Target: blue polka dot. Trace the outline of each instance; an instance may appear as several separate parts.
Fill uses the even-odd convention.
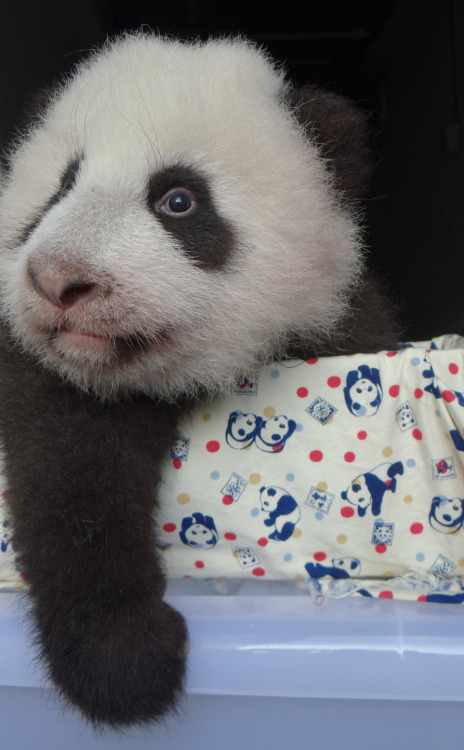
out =
[[[251,511],[251,515],[254,517],[258,516],[260,512],[259,508],[253,508]]]
[[[301,432],[303,429],[303,425],[301,423],[297,423],[295,428],[296,432]]]
[[[210,475],[211,479],[215,480],[219,479],[220,475],[221,474],[217,471],[212,471]]]
[[[286,553],[283,558],[285,562],[286,561],[287,562],[292,560],[293,556],[291,553]]]
[[[416,461],[413,459],[411,458],[407,460],[406,465],[411,468],[415,466],[416,465]]]
[[[315,519],[318,520],[322,520],[324,519],[324,515],[323,513],[318,511],[318,512],[315,513]]]
[[[274,370],[272,370],[270,374],[271,378],[273,378],[275,379],[280,377],[280,371],[276,369]]]
[[[416,366],[417,366],[422,363],[421,362],[422,360],[418,357],[413,357],[411,360],[411,365]]]
[[[425,555],[422,553],[418,553],[416,556],[416,560],[419,562],[423,562],[425,559]]]
[[[295,475],[293,473],[289,473],[286,475],[286,479],[289,481],[294,481],[295,479]]]

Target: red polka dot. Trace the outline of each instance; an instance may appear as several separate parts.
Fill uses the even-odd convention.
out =
[[[362,430],[358,432],[357,436],[359,440],[365,440],[367,437],[367,432],[363,430]]]
[[[7,490],[2,493],[2,498],[7,502],[9,502],[10,498],[10,495],[8,490]]]
[[[176,525],[173,523],[166,523],[165,525],[164,523],[163,529],[165,532],[170,533],[174,532],[176,529]]]
[[[386,552],[387,548],[387,546],[382,544],[380,544],[375,547],[375,551],[380,554],[382,554]]]
[[[379,593],[379,598],[393,599],[393,592],[389,590],[384,590]]]
[[[309,455],[310,460],[314,462],[320,462],[323,458],[323,453],[319,450],[313,450]]]
[[[389,395],[394,398],[396,398],[399,394],[400,389],[399,385],[395,384],[396,385],[392,385],[389,390]]]
[[[263,547],[267,546],[268,542],[268,539],[265,537],[261,537],[257,542],[259,546]]]
[[[356,457],[354,453],[352,452],[346,452],[344,456],[344,460],[349,463],[353,462],[354,461]]]
[[[328,386],[332,388],[336,388],[340,386],[341,382],[341,381],[340,377],[336,376],[332,376],[328,378],[327,382]]]
[[[230,541],[233,541],[237,539],[236,534],[235,534],[231,532],[228,532],[224,534],[224,538]]]
[[[397,356],[398,352],[394,351],[390,351],[386,353],[387,358],[388,357],[393,357]]]
[[[414,439],[418,440],[422,440],[422,432],[417,428],[415,428],[412,433]]]
[[[417,399],[423,398],[424,392],[422,389],[418,388],[414,390],[414,394]]]
[[[204,562],[199,560],[195,562],[195,567],[199,569],[200,569],[204,568]]]
[[[326,553],[322,552],[316,552],[313,556],[316,561],[321,562],[326,559],[327,556]]]
[[[345,506],[341,508],[340,512],[343,518],[348,518],[352,517],[355,513],[355,511],[353,507],[349,506]]]
[[[312,365],[317,363],[318,362],[318,358],[316,357],[312,358],[311,358],[307,360],[306,359],[307,364]]]
[[[301,388],[298,388],[297,393],[298,397],[302,398],[306,398],[307,397],[309,393],[307,388],[303,387],[299,387]]]
[[[424,593],[417,598],[417,601],[424,602],[428,601],[427,600],[426,596]]]
[[[264,569],[260,567],[257,567],[252,570],[252,574],[258,577],[261,577],[265,575],[265,573]]]
[[[228,495],[224,495],[222,499],[223,504],[227,506],[233,504],[234,501],[232,497]]]
[[[446,390],[442,393],[443,400],[447,402],[448,403],[450,403],[455,400],[455,395],[452,391]]]
[[[423,526],[421,523],[417,522],[411,525],[410,529],[411,533],[417,535],[417,534],[421,534],[423,531]]]
[[[217,452],[220,448],[220,444],[218,441],[212,440],[207,443],[206,446],[207,451],[212,453]]]
[[[180,469],[182,466],[182,461],[179,459],[174,459],[173,462],[173,467],[176,469]]]
[[[448,368],[450,373],[452,374],[456,374],[459,372],[459,368],[457,364],[455,363],[450,363],[449,368]]]

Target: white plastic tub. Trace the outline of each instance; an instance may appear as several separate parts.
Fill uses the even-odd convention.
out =
[[[213,750],[269,750],[321,748],[325,750],[392,750],[456,750],[463,746],[462,731],[464,720],[464,611],[461,606],[359,598],[333,599],[320,603],[291,584],[267,584],[261,581],[241,583],[234,595],[221,595],[192,580],[171,582],[167,598],[187,617],[191,635],[187,696],[178,713],[159,726],[129,731],[119,738],[111,734],[96,735],[74,711],[63,709],[34,663],[34,653],[23,621],[20,594],[0,595],[0,709],[2,746],[11,750],[45,750],[162,748],[167,750],[183,748]]]

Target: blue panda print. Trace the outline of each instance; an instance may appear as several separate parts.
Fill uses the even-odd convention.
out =
[[[347,489],[341,493],[342,499],[346,500],[353,505],[357,506],[358,516],[364,517],[369,507],[373,515],[377,516],[380,514],[385,492],[389,491],[395,494],[397,485],[397,475],[402,475],[404,472],[404,467],[402,462],[399,461],[392,464],[387,462],[381,464],[370,471],[360,475],[355,478]]]
[[[197,549],[209,549],[215,546],[219,538],[218,533],[213,518],[209,516],[198,513],[194,513],[190,516],[184,517],[179,535],[183,543],[187,546]]]
[[[431,508],[429,514],[429,522],[433,529],[440,532],[450,534],[456,533],[463,527],[464,521],[464,499],[460,498],[449,498],[445,496],[435,496],[432,501]]]
[[[292,436],[296,429],[297,425],[295,421],[284,415],[278,415],[261,422],[258,428],[255,442],[257,447],[264,452],[275,453],[281,452],[284,448],[288,439]]]
[[[311,579],[318,579],[327,576],[337,579],[343,579],[356,577],[360,575],[361,569],[361,563],[359,559],[352,557],[341,558],[331,559],[331,566],[311,562],[306,564],[305,568]]]
[[[383,392],[379,370],[362,364],[358,369],[348,372],[344,389],[344,395],[346,404],[352,415],[359,417],[370,417],[377,413],[383,398]]]
[[[239,410],[235,410],[229,416],[226,431],[226,441],[229,446],[237,450],[244,450],[254,443],[257,434],[263,419],[252,413],[245,413]]]
[[[272,540],[285,541],[289,539],[292,535],[296,525],[300,519],[301,513],[298,504],[288,491],[280,487],[261,487],[260,492],[260,496],[261,510],[269,515],[264,521],[265,526],[274,530],[267,537]]]

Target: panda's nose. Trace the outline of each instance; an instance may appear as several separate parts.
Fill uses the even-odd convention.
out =
[[[80,301],[88,301],[93,298],[98,294],[98,284],[81,280],[59,281],[45,277],[36,278],[35,287],[38,293],[45,298],[55,306],[63,310],[71,308]]]
[[[96,297],[101,292],[101,286],[93,280],[64,274],[50,275],[45,272],[36,272],[31,264],[28,270],[28,273],[33,286],[38,294],[55,306],[65,311],[80,302],[87,302]]]

